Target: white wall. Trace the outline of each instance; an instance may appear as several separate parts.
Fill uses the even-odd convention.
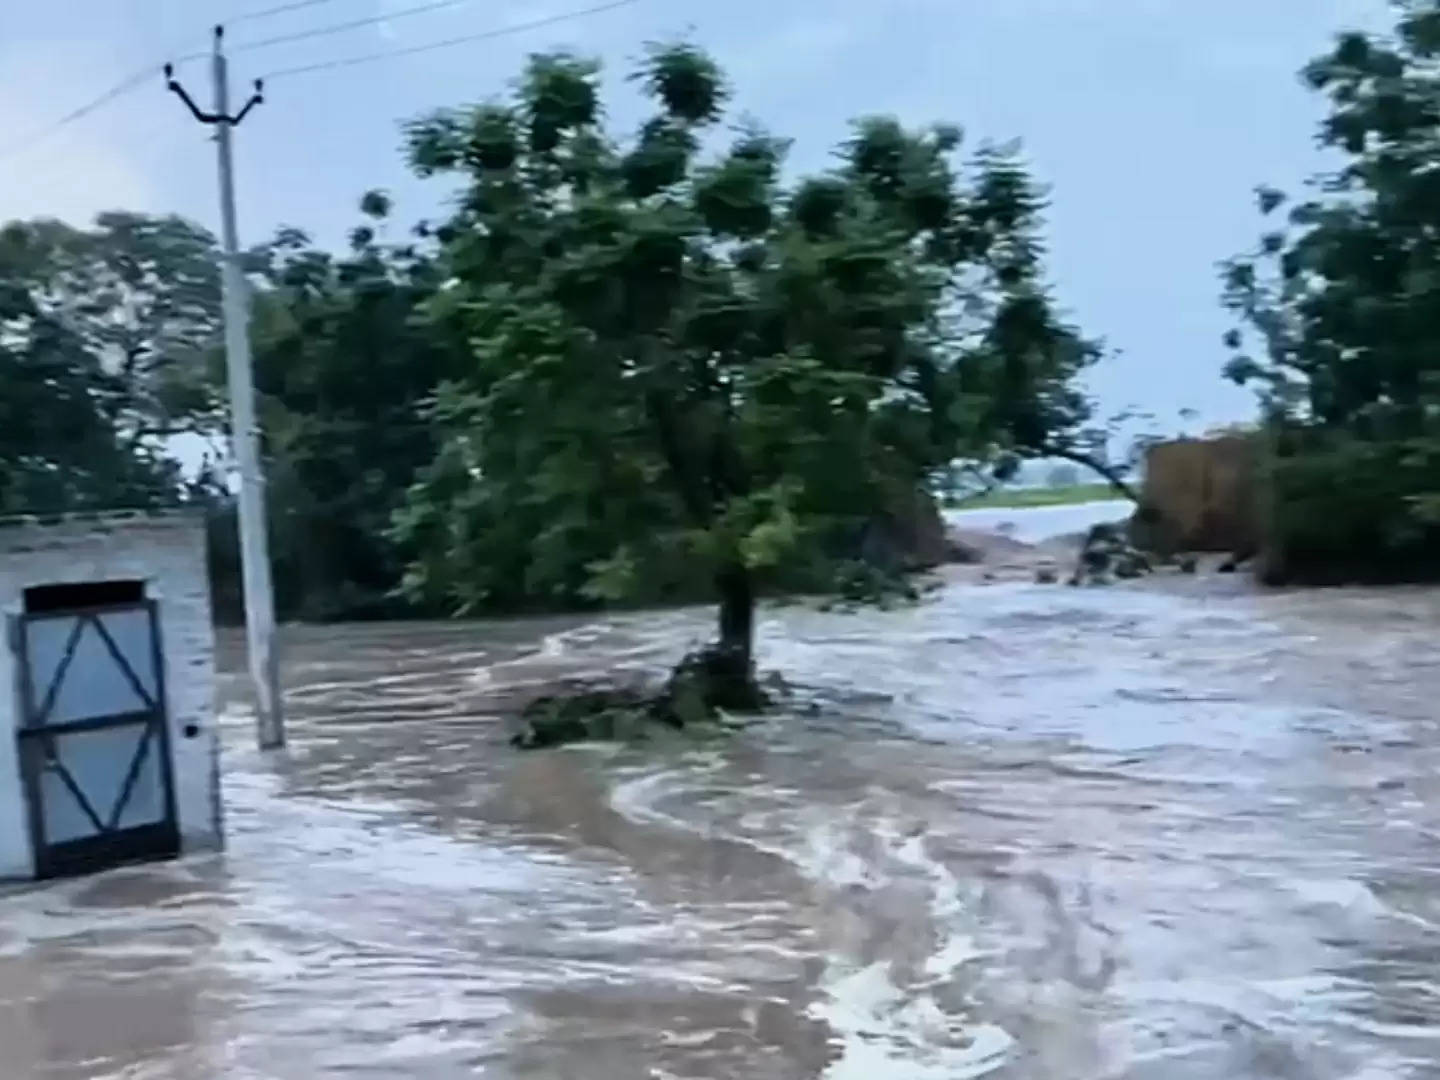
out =
[[[36,585],[112,580],[142,580],[159,611],[176,803],[183,851],[217,849],[222,841],[219,781],[219,746],[215,704],[214,645],[203,524],[190,515],[125,517],[114,515],[62,521],[52,525],[0,525],[0,620],[23,611],[23,589]],[[27,812],[21,783],[16,738],[18,724],[15,662],[7,638],[0,649],[0,879],[34,877]],[[200,732],[187,739],[184,728],[193,724]]]

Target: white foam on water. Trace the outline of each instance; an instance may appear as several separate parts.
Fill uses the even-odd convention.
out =
[[[881,882],[874,867],[850,849],[847,842],[849,830],[846,826],[832,822],[827,822],[806,831],[804,849],[788,854],[789,860],[800,868],[808,878],[831,888],[843,888],[847,886],[877,887]]]
[[[916,832],[901,843],[894,853],[898,859],[929,877],[933,883],[931,912],[934,924],[945,932],[941,946],[926,960],[926,973],[936,979],[946,979],[961,965],[989,954],[978,947],[973,936],[954,925],[966,909],[959,880],[943,863],[930,856],[925,847],[923,834]]]
[[[1373,1061],[1361,1066],[1359,1070],[1349,1075],[1343,1080],[1406,1080],[1419,1074],[1416,1070],[1429,1068],[1433,1063],[1429,1061],[1402,1061],[1396,1058],[1388,1061]]]
[[[882,821],[872,830],[882,841],[888,858],[930,880],[929,915],[940,944],[924,962],[925,981],[905,987],[895,983],[891,965],[881,961],[862,966],[832,956],[819,984],[826,997],[811,1006],[810,1014],[826,1022],[835,1034],[841,1052],[823,1074],[829,1080],[856,1080],[878,1076],[969,1078],[984,1076],[1008,1064],[1015,1041],[1003,1028],[942,1011],[933,991],[951,980],[959,966],[984,955],[970,934],[957,924],[966,910],[959,881],[943,863],[929,855],[922,830],[899,828],[894,822]],[[824,862],[809,861],[811,871],[820,870],[827,885],[855,878],[862,882],[883,881],[883,868],[867,866],[862,874],[831,853]],[[831,852],[835,844],[833,827],[821,826],[810,833],[810,849]],[[838,877],[826,867],[842,868]]]
[[[962,1080],[984,1076],[1007,1064],[1015,1041],[1001,1027],[943,1011],[933,994],[963,965],[985,954],[959,924],[966,907],[959,879],[927,850],[922,829],[901,827],[889,820],[867,823],[868,832],[881,843],[880,859],[867,859],[851,847],[852,828],[846,815],[805,805],[791,809],[790,831],[800,833],[794,844],[726,833],[690,822],[661,808],[663,801],[707,785],[708,778],[725,766],[719,754],[695,755],[692,767],[653,771],[619,784],[612,790],[611,807],[631,821],[702,836],[719,836],[783,858],[823,893],[876,892],[894,880],[886,864],[906,869],[929,883],[927,913],[937,936],[937,946],[923,964],[923,980],[910,986],[897,983],[888,962],[859,963],[842,953],[828,952],[818,988],[822,995],[806,1012],[831,1028],[838,1053],[823,1073],[827,1080],[872,1080],[876,1077],[903,1076],[910,1080]],[[739,819],[743,825],[759,828],[768,818],[752,811]]]
[[[909,997],[892,981],[887,965],[878,963],[857,969],[834,964],[820,983],[826,997],[810,1006],[809,1013],[829,1026],[838,1041],[839,1056],[828,1065],[823,1075],[828,1080],[874,1080],[879,1077],[903,1077],[914,1080],[969,1080],[997,1071],[1009,1061],[1014,1039],[1000,1027],[989,1024],[976,1025],[943,1013],[929,996]]]
[[[1415,1023],[1383,1022],[1352,1016],[1348,1021],[1348,1026],[1374,1036],[1392,1040],[1409,1039],[1431,1041],[1440,1040],[1440,1023]]]
[[[586,674],[588,664],[602,663],[605,673],[649,667],[663,668],[681,652],[673,639],[652,629],[634,633],[632,643],[624,644],[618,637],[626,632],[626,625],[618,620],[592,622],[544,635],[535,649],[517,656],[477,667],[468,677],[472,687],[479,691],[551,685],[557,676]]]
[[[708,835],[704,830],[680,817],[662,810],[659,804],[670,796],[694,790],[705,777],[719,771],[725,765],[719,753],[711,751],[693,751],[684,755],[682,767],[650,771],[616,784],[610,789],[609,804],[614,811],[633,823],[660,827],[682,833]]]
[[[1305,903],[1318,906],[1335,906],[1356,914],[1379,916],[1389,914],[1389,908],[1378,898],[1364,882],[1348,879],[1332,879],[1328,880],[1297,880],[1289,883],[1290,888]]]
[[[1323,973],[1270,979],[1200,978],[1120,982],[1113,989],[1116,994],[1139,1007],[1164,1003],[1187,1006],[1236,1018],[1255,1030],[1298,1037],[1315,1022],[1329,1022],[1339,1017],[1347,1026],[1360,1027],[1347,1018],[1370,997],[1363,983]],[[1413,1037],[1431,1037],[1412,1029]],[[1406,1074],[1380,1073],[1387,1077]]]
[[[255,715],[253,707],[247,703],[239,702],[232,702],[227,704],[217,712],[216,719],[217,726],[224,732],[235,730],[243,727],[248,728],[253,727],[255,720]]]

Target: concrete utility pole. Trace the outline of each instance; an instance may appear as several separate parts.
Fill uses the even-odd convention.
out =
[[[214,112],[200,110],[166,65],[167,87],[180,98],[199,122],[216,128],[223,246],[222,283],[225,341],[233,443],[239,471],[239,520],[248,660],[256,704],[257,740],[262,751],[284,747],[285,739],[263,481],[255,403],[248,326],[248,292],[240,261],[233,180],[232,131],[263,98],[263,85],[256,79],[254,92],[238,114],[230,115],[227,63],[223,51],[223,27],[215,27],[213,59]]]

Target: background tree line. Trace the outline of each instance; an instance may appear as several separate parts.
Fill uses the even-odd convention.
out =
[[[860,120],[829,173],[788,179],[785,140],[745,123],[726,136],[721,123],[729,88],[707,55],[682,44],[653,49],[638,74],[656,114],[628,138],[604,130],[596,64],[569,54],[533,56],[508,99],[434,113],[407,128],[414,170],[455,182],[454,212],[444,222],[397,228],[384,193],[367,193],[347,251],[332,254],[290,228],[248,254],[256,376],[264,427],[278,607],[287,617],[320,618],[502,610],[727,596],[730,628],[747,625],[754,594],[770,588],[865,588],[894,567],[869,555],[876,525],[919,514],[956,459],[1002,474],[1018,456],[1091,453],[1090,408],[1075,381],[1099,350],[1056,315],[1043,278],[1042,195],[1013,154],[988,147],[963,156],[958,128],[907,129],[886,116]],[[210,511],[220,606],[234,603],[233,507],[220,469],[225,430],[215,241],[200,227],[178,219],[109,213],[85,230],[46,220],[8,225],[0,243],[0,510],[10,512],[194,503]],[[196,476],[181,476],[176,439],[214,449]]]
[[[406,128],[411,167],[452,184],[453,208],[444,221],[399,227],[383,192],[365,194],[347,250],[331,253],[289,228],[247,255],[280,611],[290,618],[372,617],[725,597],[729,630],[739,633],[757,591],[867,588],[895,567],[871,541],[957,475],[1003,477],[1020,457],[1057,457],[1104,466],[1104,438],[1078,380],[1101,350],[1055,311],[1043,272],[1043,196],[1013,153],[987,146],[966,153],[957,127],[908,129],[890,117],[861,118],[826,173],[795,177],[785,168],[786,139],[747,122],[725,129],[729,85],[705,54],[685,44],[653,49],[635,74],[655,109],[635,133],[606,130],[594,63],[566,53],[533,56],[506,98],[434,112]],[[1241,318],[1228,375],[1263,392],[1271,540],[1289,577],[1419,576],[1435,573],[1440,542],[1440,14],[1438,0],[1405,0],[1392,36],[1345,35],[1304,76],[1333,106],[1320,137],[1347,160],[1299,202],[1261,188],[1260,209],[1279,224],[1225,270],[1225,300]],[[179,219],[112,212],[84,230],[49,220],[10,224],[0,231],[0,513],[193,503],[209,510],[221,607],[234,600],[233,507],[219,466],[225,441],[216,244],[202,228]],[[214,450],[198,473],[180,470],[179,444]]]
[[[238,559],[233,502],[224,475],[226,428],[217,244],[203,228],[179,218],[117,213],[102,214],[90,230],[51,221],[12,223],[0,231],[0,514],[191,505],[208,512],[218,606],[228,617],[238,615]],[[449,353],[414,321],[422,299],[433,291],[432,259],[375,244],[372,233],[357,227],[352,250],[337,258],[312,246],[302,233],[287,229],[246,257],[254,292],[252,332],[263,421],[278,605],[288,617],[367,616],[412,608],[394,595],[404,559],[389,535],[390,521],[419,465],[433,458],[438,441],[417,407],[446,372]],[[384,200],[369,196],[362,205],[372,216],[384,212]]]

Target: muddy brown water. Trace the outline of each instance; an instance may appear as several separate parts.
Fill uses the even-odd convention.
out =
[[[916,609],[848,615],[779,608],[763,615],[763,661],[788,673],[805,705],[728,736],[520,755],[506,747],[495,703],[518,688],[590,669],[658,670],[707,628],[703,613],[635,614],[609,620],[310,628],[286,634],[293,748],[278,758],[255,754],[235,675],[227,677],[225,787],[230,845],[223,855],[119,871],[0,897],[0,1077],[68,1078],[534,1077],[591,1080],[766,1078],[1379,1079],[1440,1076],[1440,592],[1397,590],[1253,595],[1239,580],[1199,577],[1109,589],[953,585]]]

